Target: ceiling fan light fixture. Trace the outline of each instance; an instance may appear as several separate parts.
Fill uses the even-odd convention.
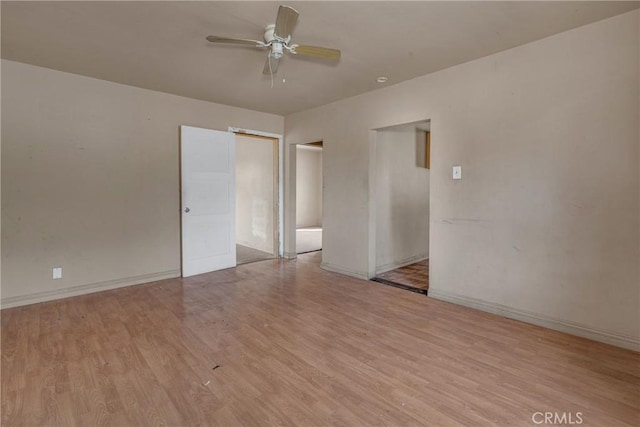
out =
[[[283,54],[283,43],[274,41],[271,46],[271,56],[276,59],[282,58]]]

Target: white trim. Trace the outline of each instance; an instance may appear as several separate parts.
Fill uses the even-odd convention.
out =
[[[321,263],[321,268],[328,271],[353,277],[365,280],[369,280],[368,273],[354,270],[347,269],[342,267],[340,267],[324,262]]]
[[[599,330],[588,326],[573,322],[559,319],[536,313],[517,309],[495,303],[455,294],[436,289],[429,289],[428,296],[432,298],[476,309],[498,315],[532,324],[605,343],[628,349],[635,351],[640,351],[640,337],[625,335],[603,330]]]
[[[296,171],[297,167],[297,144],[287,144],[286,163],[286,194],[287,200],[286,219],[286,239],[285,252],[289,259],[294,259],[297,255],[297,245],[296,224],[297,212],[296,199],[297,175]]]
[[[296,145],[296,149],[300,149],[308,151],[322,152],[323,151],[323,147],[318,146],[314,146],[307,144],[294,144]]]
[[[267,137],[271,138],[278,139],[278,211],[278,257],[284,257],[284,180],[284,143],[282,135],[259,131],[251,130],[229,126],[228,131],[232,133],[244,134]]]
[[[377,236],[377,213],[376,204],[377,200],[376,188],[377,144],[377,130],[369,130],[369,152],[368,185],[368,235],[367,248],[368,246],[367,260],[368,264],[367,269],[368,270],[367,279],[375,278],[376,274],[377,254],[376,242]]]
[[[4,298],[0,301],[0,308],[4,309],[54,300],[93,293],[108,290],[135,285],[144,284],[161,280],[180,277],[181,273],[179,268],[162,272],[142,275],[88,284],[50,291],[40,292],[32,294],[20,296]]]

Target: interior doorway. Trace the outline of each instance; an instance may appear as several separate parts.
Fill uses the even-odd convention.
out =
[[[426,294],[429,286],[429,232],[430,198],[429,194],[431,159],[431,124],[429,120],[412,123],[377,130],[375,140],[375,166],[374,170],[375,196],[374,204],[375,214],[375,281]]]
[[[242,132],[235,132],[236,164],[236,232],[235,239],[237,265],[270,259],[279,257],[279,138]]]
[[[322,223],[323,211],[323,145],[322,141],[296,145],[296,253],[300,254],[322,250],[322,243],[323,227]]]

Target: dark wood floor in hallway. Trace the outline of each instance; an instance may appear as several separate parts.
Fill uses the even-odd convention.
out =
[[[376,278],[381,279],[386,282],[396,283],[396,284],[425,291],[427,291],[429,287],[429,260],[427,259],[379,274]]]
[[[533,425],[532,416],[539,411],[580,415],[584,425],[611,426],[639,424],[640,357],[637,353],[431,299],[422,295],[320,270],[320,252],[289,261],[268,260],[186,279],[174,279],[2,311],[1,385],[2,425],[118,426],[139,425],[232,425],[361,426],[384,425]]]

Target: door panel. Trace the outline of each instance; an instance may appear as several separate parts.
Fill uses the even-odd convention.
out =
[[[182,273],[184,277],[236,266],[235,231],[235,148],[232,133],[185,126],[181,126],[182,232]]]

